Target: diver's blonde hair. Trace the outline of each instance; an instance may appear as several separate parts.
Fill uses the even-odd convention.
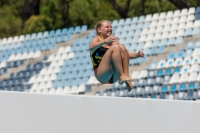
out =
[[[97,22],[94,27],[95,31],[96,31],[96,35],[99,35],[98,31],[98,27],[99,29],[102,25],[102,23],[106,21],[108,22],[110,21],[102,19],[98,21]]]

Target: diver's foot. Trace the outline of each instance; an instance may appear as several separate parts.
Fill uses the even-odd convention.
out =
[[[124,82],[126,83],[126,86],[129,93],[133,88],[132,82],[128,81]]]

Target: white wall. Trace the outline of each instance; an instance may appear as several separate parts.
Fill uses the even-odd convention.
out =
[[[0,133],[199,133],[200,131],[199,127],[200,113],[200,104],[199,102],[159,100],[124,98],[101,97],[87,96],[57,95],[51,95],[37,94],[13,92],[0,92]]]

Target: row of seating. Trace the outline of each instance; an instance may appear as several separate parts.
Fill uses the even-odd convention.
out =
[[[192,7],[188,9],[176,10],[173,12],[174,11],[162,12],[160,14],[158,13],[150,14],[145,17],[146,16],[141,16],[137,17],[124,19],[116,20],[115,20],[111,22],[113,27],[116,26],[124,25],[125,23],[125,25],[134,23],[138,23],[151,21],[164,19],[176,17],[184,16],[192,14],[195,14],[195,9],[196,8]]]
[[[136,90],[129,92],[124,88],[120,88],[116,89],[107,89],[101,94],[98,90],[95,94],[95,96],[104,96],[121,97],[126,97],[143,98],[160,99],[183,100],[195,100],[200,99],[200,90],[195,90],[179,91],[163,92],[158,92],[150,93],[148,89],[147,89],[142,92],[141,93],[141,89]]]
[[[84,32],[87,30],[87,25],[84,25],[80,26],[72,27],[60,29],[48,31],[35,33],[29,34],[18,36],[6,38],[1,39],[0,41],[0,45],[7,44],[15,43],[20,42],[33,40],[37,40],[48,37],[54,37],[54,36],[56,37],[64,35],[68,35],[75,34],[79,33]]]

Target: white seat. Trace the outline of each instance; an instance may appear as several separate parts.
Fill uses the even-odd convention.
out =
[[[200,59],[199,56],[192,56],[192,60],[191,63],[194,64],[199,64]]]
[[[78,93],[82,93],[86,91],[86,86],[84,85],[79,85],[78,88]]]
[[[192,56],[199,56],[200,54],[200,48],[195,48],[193,52]]]
[[[170,27],[170,31],[177,30],[178,26],[178,24],[174,24]]]
[[[157,26],[156,32],[154,33],[163,32],[163,28],[164,30],[163,26]]]
[[[193,22],[187,22],[185,29],[192,28],[193,28]]]
[[[191,57],[189,55],[188,57],[184,57],[183,64],[184,65],[186,65],[191,64],[192,60],[191,62]]]
[[[152,39],[153,38],[153,34],[151,37],[149,34],[147,41],[144,46],[144,48],[148,48],[152,47],[152,41],[148,41]],[[148,40],[148,39],[149,39],[149,40]]]
[[[179,83],[183,83],[188,81],[189,78],[188,73],[182,73],[180,76]]]
[[[157,69],[164,68],[166,67],[166,60],[160,60],[157,65]]]
[[[139,76],[137,75],[140,75],[140,71],[133,71],[131,75],[132,78],[133,76],[133,79],[139,79]]]
[[[173,24],[181,23],[180,22],[179,17],[174,17],[172,23]]]
[[[159,13],[154,13],[152,18],[153,22],[155,20],[159,20]]]
[[[65,94],[70,94],[71,88],[69,86],[65,86],[63,92]]]
[[[49,90],[47,89],[43,89],[42,92],[44,94],[49,94]]]
[[[176,29],[175,29],[171,31],[169,35],[169,38],[172,38],[177,36],[177,34]],[[174,41],[174,43],[175,43],[175,42]]]
[[[78,86],[72,86],[70,92],[70,94],[78,94]]]
[[[180,16],[183,16],[188,14],[188,9],[186,8],[184,9],[182,9],[181,12]]]
[[[184,65],[181,70],[181,73],[189,73],[190,71],[190,65]]]
[[[165,25],[163,31],[164,32],[170,31],[171,27],[170,25]]]
[[[50,80],[52,81],[56,79],[57,78],[57,74],[53,73],[52,75],[51,73]]]
[[[181,16],[180,21],[179,19],[180,24],[183,23],[185,23],[187,20],[187,16]]]
[[[165,19],[160,19],[162,20],[158,20],[158,24],[156,25],[160,26],[164,26],[165,22]]]
[[[181,58],[176,58],[175,60],[174,67],[181,66],[183,65],[183,59]]]
[[[163,33],[161,38],[164,39],[169,37],[169,32],[165,32]]]
[[[46,84],[45,88],[52,88],[53,84],[53,82],[52,81],[48,81]]]
[[[150,21],[152,21],[152,16],[153,15],[150,14],[146,15],[145,20],[145,22]]]
[[[63,88],[62,87],[58,87],[56,90],[55,94],[62,94],[63,92]]]
[[[188,14],[195,14],[195,7],[190,7],[192,8],[189,8]]]
[[[184,29],[180,29],[179,31],[178,29],[177,37],[182,36],[184,36],[185,32],[185,30]]]
[[[147,34],[155,33],[156,31],[156,27],[152,27],[149,29],[149,33]]]
[[[171,67],[175,66],[174,65],[174,59],[168,59],[166,63],[166,68]]]
[[[178,73],[174,73],[176,74],[173,74],[169,82],[171,83],[169,84],[179,83],[179,81],[180,75]]]
[[[37,58],[41,56],[41,51],[36,51],[33,56],[33,58]]]
[[[166,12],[161,12],[159,16],[159,20],[164,19],[166,19]]]
[[[167,20],[168,18],[172,18],[173,16],[173,11],[168,11],[166,16]]]
[[[100,83],[96,78],[95,76],[90,76],[89,80],[88,80],[87,84],[99,84]]]
[[[156,27],[158,22],[156,21],[152,21],[150,27]]]
[[[187,20],[187,22],[191,21],[195,21],[196,17],[194,14],[190,14],[192,15],[188,15],[186,22]]]
[[[161,38],[162,34],[161,31],[159,34],[157,31],[153,39],[154,40],[159,40]]]
[[[190,70],[190,72],[199,72],[199,64],[192,64]]]
[[[181,15],[181,11],[179,10],[175,10],[174,13],[173,17],[174,16],[175,17],[179,17]]]
[[[49,94],[55,94],[56,93],[56,89],[54,88],[50,88],[49,90]]]
[[[198,27],[200,27],[200,20],[195,20],[194,23],[193,28]]]
[[[148,71],[147,70],[144,70],[140,71],[139,79],[140,78],[144,78],[148,76]]]
[[[186,27],[185,23],[180,23],[178,26],[178,30],[183,29],[185,29],[185,25]]]
[[[154,37],[154,34],[152,33],[148,35],[147,36],[146,41],[149,41],[147,42],[145,43],[149,44],[147,46],[151,47],[152,41]],[[148,42],[151,42],[151,44],[149,43]]]
[[[189,82],[196,82],[198,78],[198,73],[196,72],[191,72],[188,79]]]
[[[71,48],[72,50],[71,46],[66,46],[65,48],[65,52],[71,52]]]
[[[147,35],[149,31],[149,29],[148,28],[144,28],[141,33],[141,35]]]

